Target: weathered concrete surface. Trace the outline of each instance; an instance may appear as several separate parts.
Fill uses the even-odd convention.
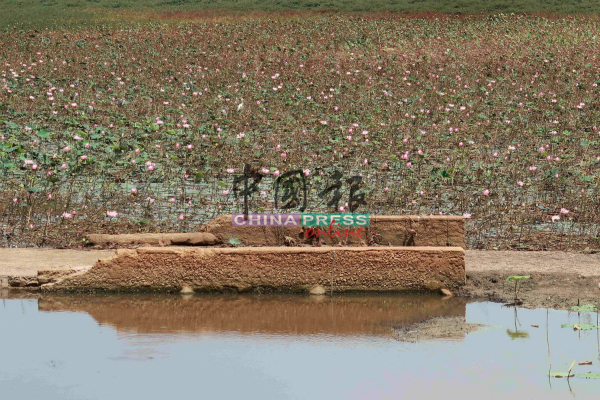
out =
[[[115,243],[121,245],[143,244],[158,245],[166,245],[164,246],[175,245],[205,246],[221,244],[221,241],[215,235],[205,232],[195,232],[193,233],[167,233],[163,234],[159,233],[155,234],[120,234],[116,235],[102,234],[92,234],[88,235],[89,241],[93,244],[100,244]]]
[[[369,220],[370,226],[362,229],[366,234],[361,238],[354,237],[344,238],[322,238],[328,244],[360,245],[375,244],[390,246],[453,246],[465,248],[464,220],[463,216],[400,216],[370,215]],[[213,233],[226,242],[234,238],[240,240],[246,246],[274,246],[286,244],[286,236],[300,242],[306,241],[301,228],[295,227],[232,227],[232,215],[221,215],[214,220],[201,227],[200,231]]]
[[[305,292],[317,284],[330,290],[333,265],[333,288],[334,292],[355,291],[438,291],[442,288],[457,289],[465,284],[465,251],[458,247],[256,247],[229,248],[149,247],[145,248],[116,250],[115,258],[100,260],[89,270],[78,272],[63,279],[42,286],[43,290],[94,291],[178,291],[186,285],[197,291],[228,291],[246,292],[258,289]]]

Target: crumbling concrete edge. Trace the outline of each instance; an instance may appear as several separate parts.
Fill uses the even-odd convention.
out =
[[[53,279],[46,283],[45,283],[39,278],[48,274],[48,273],[53,274],[58,271],[50,270],[39,270],[37,276],[39,287],[41,291],[50,292],[54,286],[57,286],[65,280],[86,274],[103,261],[108,260],[112,260],[118,257],[118,250],[115,251],[112,257],[101,260],[97,260],[93,265],[89,266],[74,267],[69,270],[65,271],[60,271],[59,277]]]

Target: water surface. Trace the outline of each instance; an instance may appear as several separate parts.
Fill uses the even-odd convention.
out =
[[[600,339],[597,330],[575,332],[560,325],[567,323],[596,323],[596,313],[580,314],[557,311],[519,309],[516,321],[514,311],[499,304],[433,296],[365,295],[322,297],[296,296],[245,296],[199,295],[185,298],[172,295],[43,295],[38,299],[2,299],[0,305],[0,391],[2,398],[87,399],[229,398],[262,399],[376,399],[421,398],[505,399],[509,395],[521,399],[599,398],[600,381],[577,378],[548,380],[548,369],[566,371],[573,359],[594,361],[592,366],[575,366],[575,374],[600,370]],[[409,343],[396,340],[391,328],[437,316],[456,316],[487,327],[457,338]]]

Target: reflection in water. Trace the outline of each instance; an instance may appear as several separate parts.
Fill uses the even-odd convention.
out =
[[[588,331],[576,332],[561,325],[597,320],[597,314],[579,315],[558,311],[518,309],[517,328],[547,324],[546,329],[530,329],[528,340],[511,340],[505,329],[516,332],[514,310],[494,303],[479,303],[425,296],[346,296],[317,298],[305,296],[222,296],[198,295],[185,299],[178,296],[148,295],[95,296],[30,294],[19,292],[0,302],[0,389],[3,399],[81,400],[186,398],[195,395],[204,398],[293,399],[434,399],[441,398],[503,400],[510,396],[520,399],[562,400],[570,397],[570,390],[580,399],[597,399],[599,380],[579,378],[578,374],[600,371],[600,365],[574,366],[574,377],[569,380],[548,377],[548,371],[567,371],[573,360],[592,360],[600,350],[599,332]],[[487,326],[458,340],[419,341],[415,343],[399,342],[388,335],[389,327],[418,321],[437,315],[457,315],[468,322]]]
[[[508,329],[506,331],[509,336],[512,340],[517,339],[525,339],[529,338],[529,333],[525,331],[519,331],[517,325],[520,326],[522,325],[518,319],[517,307],[515,305],[514,307],[514,331],[512,331]]]
[[[418,322],[436,316],[456,316],[465,317],[466,299],[410,295],[364,295],[329,297],[286,295],[205,295],[185,296],[163,295],[99,295],[85,296],[63,295],[43,295],[38,302],[38,309],[45,312],[64,311],[89,313],[99,324],[114,326],[118,331],[139,333],[212,332],[229,332],[303,335],[324,334],[347,336],[377,335],[389,335],[392,326]]]

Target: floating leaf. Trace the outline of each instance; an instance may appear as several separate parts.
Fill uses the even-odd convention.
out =
[[[576,306],[572,306],[571,308],[573,311],[580,312],[593,312],[597,311],[597,307],[596,306],[591,304],[587,304],[587,305]]]
[[[578,365],[592,365],[592,361],[581,361],[583,362],[579,362]]]
[[[570,327],[574,329],[575,330],[590,330],[600,328],[596,326],[589,324],[562,324],[561,327],[563,328]]]
[[[243,243],[237,238],[231,238],[230,240],[229,238],[229,243],[235,245],[240,245]]]
[[[600,379],[600,372],[591,372],[589,373],[577,375],[578,377],[588,379]]]
[[[531,276],[529,275],[527,276],[511,276],[506,279],[507,282],[512,281],[519,281],[525,279],[530,279]]]

